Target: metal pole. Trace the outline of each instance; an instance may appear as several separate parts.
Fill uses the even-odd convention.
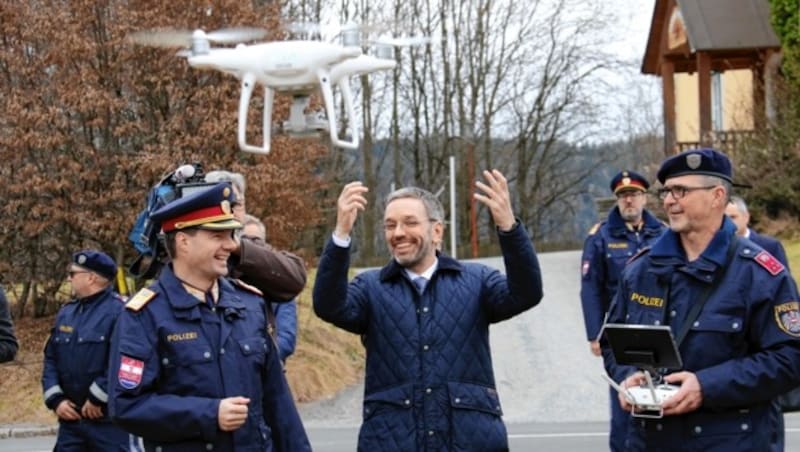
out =
[[[456,195],[455,172],[455,158],[452,154],[449,158],[450,184],[450,241],[451,255],[454,259],[457,258],[457,248],[456,239],[457,235],[456,214]]]

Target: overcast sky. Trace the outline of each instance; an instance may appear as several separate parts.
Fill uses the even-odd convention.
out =
[[[604,100],[609,125],[604,130],[602,141],[621,139],[631,135],[655,130],[660,133],[662,117],[661,112],[661,81],[657,76],[641,74],[640,70],[646,46],[655,0],[603,0],[616,17],[610,31],[613,35],[606,51],[631,64],[604,75],[604,79],[613,87],[614,96]]]

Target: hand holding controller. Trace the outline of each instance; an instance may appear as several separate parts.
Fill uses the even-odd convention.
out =
[[[648,371],[644,371],[646,383],[640,385],[624,388],[612,380],[607,374],[603,373],[602,377],[628,401],[632,406],[631,412],[634,417],[653,418],[659,418],[663,417],[663,412],[662,403],[678,391],[680,387],[675,385],[665,384],[654,385]]]

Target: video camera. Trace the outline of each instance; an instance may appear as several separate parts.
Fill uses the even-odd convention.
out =
[[[128,236],[129,240],[140,254],[130,267],[129,271],[134,277],[148,279],[155,277],[160,269],[166,261],[167,255],[160,224],[150,221],[150,214],[173,200],[215,184],[205,182],[205,174],[201,163],[183,164],[176,169],[166,174],[148,193],[145,207],[139,214]]]

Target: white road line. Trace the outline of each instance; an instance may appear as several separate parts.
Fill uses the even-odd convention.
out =
[[[608,435],[608,432],[567,432],[565,433],[541,433],[519,434],[509,434],[508,437],[511,438],[559,438],[582,437],[604,437]]]

